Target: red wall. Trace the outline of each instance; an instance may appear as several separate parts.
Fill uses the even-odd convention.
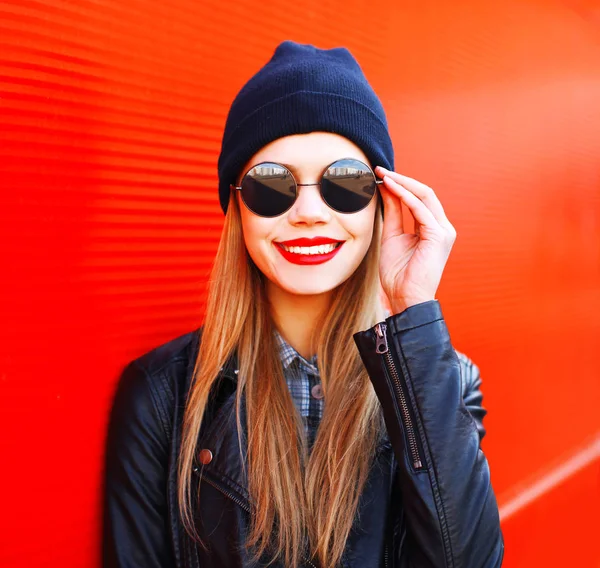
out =
[[[486,8],[483,2],[287,1],[257,2],[5,0],[0,4],[0,318],[0,384],[1,472],[0,565],[7,568],[37,566],[87,567],[97,565],[101,464],[107,413],[118,373],[127,360],[201,323],[207,272],[219,238],[222,216],[217,199],[216,159],[227,108],[238,88],[269,57],[278,41],[289,38],[326,47],[345,45],[356,55],[386,106],[396,149],[398,170],[433,186],[459,234],[439,294],[457,348],[467,353],[481,367],[488,418],[485,446],[502,512],[508,567],[596,565],[600,387],[600,9],[595,1],[500,2]]]

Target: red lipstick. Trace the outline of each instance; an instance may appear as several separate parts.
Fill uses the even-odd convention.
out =
[[[309,238],[301,238],[278,242],[277,244],[283,244],[289,247],[292,246],[303,246],[305,247],[342,242],[342,241],[326,237],[320,236]]]
[[[336,255],[345,242],[327,237],[318,236],[313,238],[303,238],[295,239],[279,242],[274,242],[277,249],[285,259],[294,264],[305,265],[321,264],[331,259]],[[284,249],[282,245],[289,247],[310,247],[329,244],[338,244],[333,250],[327,253],[311,254],[304,254],[297,252],[293,252]]]

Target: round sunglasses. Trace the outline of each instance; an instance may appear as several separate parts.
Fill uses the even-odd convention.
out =
[[[240,191],[244,204],[255,214],[262,217],[273,217],[281,215],[291,208],[298,195],[298,187],[319,185],[322,199],[330,208],[340,213],[355,213],[363,209],[368,205],[375,194],[377,186],[384,182],[377,179],[371,168],[361,161],[353,158],[344,158],[334,162],[327,167],[322,175],[319,183],[307,184],[298,184],[290,170],[284,165],[272,162],[263,162],[255,165],[244,174],[240,186],[230,185],[231,189]]]

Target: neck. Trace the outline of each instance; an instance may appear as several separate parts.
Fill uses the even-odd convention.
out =
[[[332,291],[316,295],[299,295],[288,292],[268,282],[267,287],[267,293],[271,308],[271,314],[277,328],[286,341],[302,356],[309,360],[315,353],[317,347],[311,344],[311,337],[318,318],[327,308],[331,300]]]

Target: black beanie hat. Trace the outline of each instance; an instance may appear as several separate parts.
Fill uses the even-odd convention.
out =
[[[366,79],[358,63],[346,48],[322,49],[285,40],[277,48],[270,61],[247,82],[233,101],[227,119],[218,164],[220,205],[227,212],[231,185],[241,173],[241,169],[253,155],[265,145],[281,137],[318,131],[325,131],[340,134],[357,144],[367,156],[373,167],[380,165],[390,170],[394,169],[393,149],[382,104]]]

